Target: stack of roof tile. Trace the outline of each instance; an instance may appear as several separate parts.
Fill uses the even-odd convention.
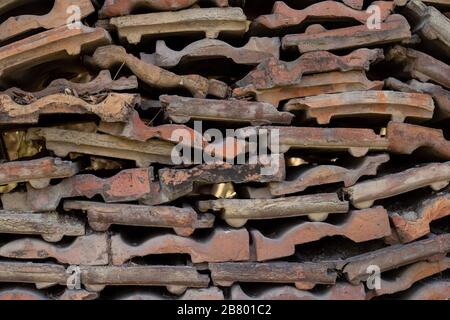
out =
[[[0,171],[0,299],[330,299],[446,299],[450,297],[450,223],[450,130],[450,4],[449,0],[341,1],[280,1],[176,0],[172,1],[118,0],[56,0],[52,1],[8,0],[0,2],[0,117],[2,148]],[[197,129],[198,120],[204,128],[277,136],[266,143],[269,153],[253,162],[249,153],[263,144],[232,137],[213,139]],[[194,153],[222,160],[210,163],[175,162],[180,130],[195,139]],[[267,159],[279,163],[269,169]]]

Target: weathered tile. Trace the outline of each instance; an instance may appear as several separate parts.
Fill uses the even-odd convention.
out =
[[[363,70],[355,70],[357,71],[339,72],[330,72],[307,75],[302,77],[300,82],[291,84],[287,83],[271,87],[270,81],[267,89],[263,81],[260,89],[258,83],[247,85],[243,87],[238,87],[233,90],[233,96],[240,99],[247,98],[253,98],[258,101],[271,103],[273,105],[278,106],[281,101],[295,98],[311,96],[322,94],[351,91],[378,90],[382,89],[383,85],[382,81],[370,81]]]
[[[38,289],[42,289],[57,285],[61,285],[66,286],[69,275],[66,271],[65,267],[61,265],[48,263],[11,262],[2,262],[0,264],[0,282],[17,283],[33,283]]]
[[[344,56],[338,56],[326,51],[319,51],[311,53],[306,53],[302,55],[296,60],[288,62],[282,61],[276,58],[270,58],[263,61],[252,71],[242,79],[236,83],[237,86],[242,87],[252,86],[256,89],[262,90],[288,86],[292,85],[301,84],[303,75],[336,71],[346,72],[354,70],[363,70],[368,71],[371,64],[379,61],[384,58],[382,49],[364,49],[358,49]]]
[[[89,28],[87,27],[70,29],[67,25],[40,33],[18,41],[0,48],[0,76],[5,77],[12,74],[18,70],[28,69],[34,66],[66,57],[74,56],[78,55],[82,52],[88,52],[100,45],[105,45],[111,43],[111,38],[107,31],[101,28]]]
[[[346,187],[352,186],[363,176],[376,175],[378,167],[389,160],[389,154],[379,154],[377,155],[370,155],[363,158],[357,159],[348,167],[344,167],[332,165],[321,165],[305,168],[300,168],[289,175],[289,179],[281,182],[272,182],[268,183],[267,187],[261,188],[252,188],[248,187],[246,190],[251,198],[268,198],[290,194],[304,191],[308,187],[316,186],[334,183],[343,182]]]
[[[409,74],[413,77],[423,82],[432,81],[437,83],[449,89],[450,89],[450,66],[441,61],[436,59],[431,56],[416,50],[399,46],[395,46],[394,48],[390,49],[386,55],[386,60],[403,65],[403,71]]]
[[[342,2],[346,4],[348,6],[355,9],[360,10],[362,9],[364,4],[364,0],[342,0]]]
[[[283,181],[285,174],[284,158],[280,157],[275,158],[279,159],[278,166],[271,172],[263,172],[264,168],[270,169],[270,165],[260,164],[262,163],[253,164],[233,165],[228,163],[206,164],[197,166],[190,169],[172,169],[168,168],[160,169],[158,173],[161,186],[161,191],[167,198],[171,200],[179,198],[193,192],[196,186],[205,185],[211,185],[220,183],[231,182],[238,184],[253,182],[260,182]]]
[[[170,299],[177,300],[225,300],[223,292],[219,288],[215,287],[210,287],[203,289],[187,289],[184,294],[176,298],[169,298],[165,296],[155,293],[141,292],[137,292],[124,295],[117,298],[117,300],[166,300]]]
[[[67,25],[73,13],[67,10],[72,4],[77,6],[80,20],[94,12],[95,10],[90,0],[54,0],[53,8],[45,15],[25,15],[13,17],[10,17],[0,24],[0,41],[5,41],[20,35],[39,29],[45,29],[47,30]]]
[[[68,200],[64,202],[64,210],[81,210],[86,212],[89,225],[93,229],[97,231],[107,231],[112,224],[123,225],[146,227],[171,228],[180,236],[190,236],[196,229],[203,228],[212,228],[214,223],[214,216],[209,214],[198,215],[192,208],[188,207],[181,208],[168,206],[151,206],[120,204],[111,204],[95,202],[81,201],[70,201]]]
[[[160,100],[165,111],[165,116],[176,123],[186,123],[192,120],[202,120],[226,122],[248,122],[253,125],[276,124],[290,124],[294,115],[288,112],[279,112],[276,107],[268,103],[260,102],[254,102],[235,100],[224,100],[202,99],[188,98],[175,96],[161,95]]]
[[[443,130],[409,124],[390,122],[387,127],[387,135],[389,142],[389,151],[402,154],[411,154],[416,150],[420,148],[423,152],[427,152],[431,155],[441,159],[450,160],[450,141],[445,139]]]
[[[370,29],[365,25],[328,30],[320,25],[315,25],[309,26],[303,34],[296,34],[284,36],[282,40],[282,49],[291,49],[295,48],[301,53],[323,50],[335,50],[357,48],[368,46],[372,46],[402,41],[410,38],[411,34],[409,25],[406,19],[397,13],[388,17],[384,22],[380,23],[380,29]]]
[[[140,100],[138,95],[113,93],[108,94],[105,99],[97,103],[88,102],[80,98],[62,93],[58,93],[40,98],[25,105],[16,103],[9,95],[0,95],[0,124],[29,124],[38,123],[40,115],[59,114],[95,114],[102,120],[108,122],[125,122],[130,118],[135,106]]]
[[[267,289],[256,295],[249,295],[243,291],[239,285],[233,285],[231,289],[231,299],[234,300],[365,300],[365,293],[363,285],[353,285],[341,282],[331,286],[326,291],[319,293],[313,293],[309,291],[297,289],[291,286],[279,286]]]
[[[23,238],[6,243],[0,247],[0,256],[15,259],[27,259],[32,260],[52,258],[63,264],[78,265],[108,265],[109,254],[108,235],[105,233],[95,233],[77,237],[71,244],[62,246],[55,244],[51,244],[38,239],[28,238]]]
[[[295,246],[301,244],[319,240],[324,237],[340,235],[347,238],[355,242],[362,242],[385,237],[391,233],[387,211],[382,207],[375,207],[370,209],[351,211],[345,221],[338,224],[333,224],[321,222],[302,222],[277,230],[276,237],[265,237],[262,233],[257,230],[252,230],[251,234],[256,254],[257,261],[262,261],[280,258],[290,256],[295,253]]]
[[[94,95],[107,91],[124,91],[138,88],[138,82],[136,76],[123,77],[116,79],[112,79],[111,74],[109,70],[101,70],[97,76],[89,82],[81,83],[70,81],[66,79],[58,79],[53,81],[45,88],[39,91],[31,92],[25,91],[19,88],[15,87],[7,89],[2,93],[8,95],[15,101],[23,101],[28,104],[33,102],[38,99],[53,95],[70,92],[73,95],[82,97]],[[61,97],[61,101],[65,99]],[[131,105],[134,104],[130,102]]]
[[[3,194],[1,198],[3,206],[5,210],[21,211],[48,211],[55,210],[62,199],[66,198],[82,196],[90,198],[97,194],[102,196],[105,202],[112,202],[133,201],[148,197],[159,197],[159,183],[153,181],[153,168],[132,169],[124,170],[112,177],[108,178],[100,178],[96,176],[88,174],[77,175],[73,177],[65,179],[60,183],[43,189],[35,189],[29,186],[27,192],[18,192],[7,194]]]
[[[103,5],[99,12],[100,18],[105,18],[128,15],[132,13],[135,8],[144,8],[157,11],[173,11],[188,8],[196,4],[199,0],[177,0],[168,2],[164,0],[106,0]],[[218,7],[228,7],[228,0],[207,0],[206,2],[216,5]]]
[[[374,201],[391,197],[421,188],[429,186],[434,190],[437,191],[447,186],[450,180],[450,161],[443,163],[433,163],[413,168],[397,173],[388,174],[378,178],[366,180],[344,190],[348,195],[353,206],[361,209],[371,207]]]
[[[89,292],[85,290],[74,290],[66,289],[61,295],[54,297],[49,297],[45,295],[40,291],[36,290],[21,288],[15,288],[9,289],[8,288],[0,290],[0,301],[5,300],[25,301],[46,300],[93,300],[98,298],[98,294],[93,292]]]
[[[0,164],[0,185],[3,185],[12,183],[27,182],[31,184],[35,188],[46,188],[50,183],[51,179],[64,178],[73,176],[79,172],[81,168],[80,164],[69,161],[64,161],[58,158],[53,158],[47,157],[34,160],[9,162]]]
[[[209,94],[217,97],[224,98],[228,95],[229,88],[226,84],[220,81],[212,79],[207,79],[198,75],[178,75],[146,62],[128,53],[124,47],[112,45],[108,46],[98,47],[95,51],[92,57],[88,58],[89,63],[93,64],[103,69],[109,69],[117,65],[125,65],[141,80],[149,86],[161,89],[169,89],[184,88],[190,92],[194,97],[203,98]]]
[[[370,296],[378,296],[396,293],[409,289],[413,284],[426,278],[431,276],[445,271],[450,268],[450,258],[446,258],[436,261],[424,261],[418,262],[408,266],[397,275],[394,280],[386,280],[382,279],[380,283],[380,288],[372,291],[367,294]]]
[[[228,263],[209,263],[209,268],[211,271],[211,277],[214,284],[219,286],[230,287],[235,283],[246,282],[269,283],[293,283],[299,289],[311,289],[317,284],[333,284],[336,282],[337,274],[331,270],[330,266],[326,263],[306,263],[284,262],[257,263],[249,262],[230,262]]]
[[[438,10],[432,6],[428,6],[419,0],[407,0],[401,13],[408,17],[410,22],[413,21],[411,25],[415,32],[419,34],[423,40],[439,49],[440,52],[450,58],[450,20],[446,17]],[[397,5],[399,5],[399,1],[397,1]]]
[[[250,259],[249,234],[246,229],[227,229],[215,228],[213,232],[206,238],[201,239],[182,237],[170,234],[165,234],[151,237],[138,244],[129,244],[119,233],[111,237],[111,246],[112,264],[117,266],[124,264],[134,257],[140,257],[157,254],[189,254],[193,263],[212,262],[246,261]]]
[[[171,292],[175,294],[181,294],[185,292],[187,288],[207,288],[210,281],[209,276],[198,273],[195,268],[187,266],[166,266],[151,265],[147,266],[80,266],[80,280],[82,285],[89,291],[100,292],[107,286],[130,286],[134,285],[145,286],[165,286]],[[65,287],[70,279],[70,273],[67,273],[65,267],[61,265],[46,263],[0,262],[0,282],[29,283],[34,283],[38,288],[45,288],[59,284]]]
[[[438,261],[437,257],[443,257],[446,253],[450,251],[450,234],[442,234],[431,238],[402,245],[394,245],[344,260],[342,267],[342,271],[348,280],[353,284],[357,284],[367,279],[371,273],[367,271],[369,266],[374,265],[379,267],[381,272],[383,272],[391,270],[420,261]]]
[[[331,213],[347,213],[349,208],[348,202],[340,200],[336,193],[319,194],[272,199],[229,199],[209,200],[199,201],[198,206],[199,210],[205,212],[209,210],[220,213],[221,218],[225,220],[230,226],[238,228],[244,226],[248,220],[271,219],[302,216],[306,216],[315,221],[324,221]]]
[[[364,10],[356,10],[342,3],[334,1],[322,1],[311,5],[301,10],[292,9],[288,5],[281,1],[276,1],[273,7],[272,14],[261,16],[254,20],[252,29],[272,29],[276,30],[292,26],[302,26],[305,21],[324,22],[330,21],[355,20],[362,24],[366,24],[372,13]],[[378,6],[380,15],[381,23],[390,15],[393,10],[394,3],[391,1],[375,1],[370,4]]]
[[[171,293],[180,295],[184,293],[187,288],[207,288],[210,281],[209,275],[201,274],[193,267],[187,266],[169,266],[149,265],[147,266],[85,266],[81,267],[81,281],[87,290],[97,292],[102,290],[107,286],[165,286]]]
[[[332,118],[353,117],[351,116],[365,117],[363,116],[372,117],[378,115],[382,117],[390,116],[391,120],[397,122],[403,122],[407,119],[418,120],[424,121],[432,118],[434,110],[434,103],[431,95],[420,93],[405,93],[393,91],[354,91],[349,92],[330,94],[325,94],[309,97],[294,99],[287,102],[284,107],[284,111],[302,111],[305,115],[307,119],[315,119],[319,125],[329,124]]]
[[[242,65],[256,65],[271,57],[278,59],[281,43],[279,38],[255,37],[251,37],[247,43],[241,47],[235,47],[221,40],[209,39],[203,39],[192,43],[179,51],[173,50],[168,47],[164,40],[158,40],[156,44],[156,50],[154,54],[147,54],[141,53],[141,60],[148,62],[160,67],[165,67],[169,68],[188,63],[192,61],[207,61],[210,59],[224,58],[231,59],[234,63]]]
[[[450,119],[450,91],[446,90],[440,86],[432,83],[424,83],[413,79],[405,83],[391,77],[385,80],[385,84],[388,88],[404,92],[409,92],[426,93],[431,95],[434,99],[436,108],[434,114],[437,119]]]
[[[147,125],[137,112],[134,112],[130,118],[126,123],[121,123],[101,122],[98,128],[99,131],[112,135],[122,137],[133,140],[142,141],[146,141],[153,138],[171,142],[181,145],[196,149],[201,149],[210,156],[225,159],[233,159],[247,152],[248,145],[245,141],[231,137],[224,138],[220,141],[215,141],[211,143],[199,132],[185,125],[171,124],[165,124],[157,126]],[[187,139],[180,141],[179,136],[180,134]]]
[[[248,29],[248,25],[245,14],[241,8],[195,8],[172,12],[163,12],[135,15],[113,18],[109,21],[118,31],[119,37],[125,39],[132,44],[138,44],[143,36],[153,36],[182,35],[188,33],[196,32],[205,34],[206,38],[216,38],[222,33],[230,33],[239,35],[243,35]]]
[[[430,223],[433,221],[444,217],[450,215],[450,194],[443,192],[427,198],[417,203],[413,208],[409,207],[396,210],[390,212],[390,217],[400,241],[404,243],[410,242],[430,233]]]
[[[376,134],[372,129],[346,128],[330,128],[308,127],[289,127],[268,126],[264,127],[256,127],[240,129],[244,132],[250,130],[250,132],[261,132],[261,130],[266,130],[271,134],[279,136],[275,141],[269,143],[269,148],[274,152],[279,152],[284,153],[291,149],[306,149],[326,151],[348,151],[353,157],[361,157],[366,155],[369,150],[376,151],[387,150],[389,142],[386,138]]]
[[[33,140],[45,140],[46,149],[53,151],[57,155],[61,157],[65,157],[72,153],[95,155],[135,161],[137,166],[145,168],[150,166],[152,163],[173,164],[171,155],[175,144],[155,139],[149,140],[145,142],[135,141],[103,134],[89,133],[71,130],[65,130],[53,128],[30,128],[27,134],[27,138]]]
[[[0,233],[32,235],[41,235],[47,242],[58,242],[65,236],[81,236],[85,235],[85,227],[84,222],[73,217],[62,216],[55,212],[41,213],[13,212],[1,210],[0,213]]]

